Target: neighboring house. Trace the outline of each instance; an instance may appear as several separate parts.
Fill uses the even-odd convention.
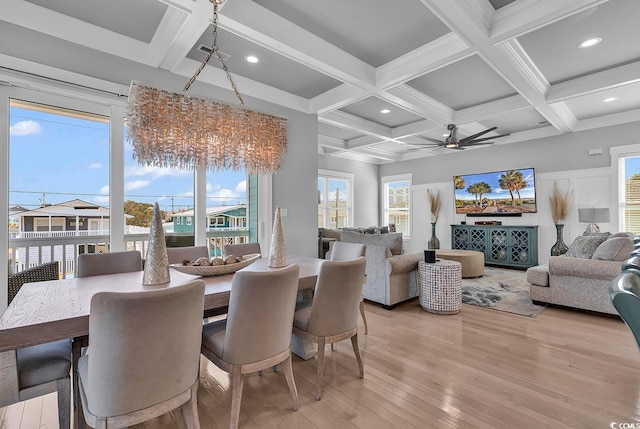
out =
[[[247,209],[246,204],[238,204],[240,205],[209,207],[206,210],[206,226],[207,230],[216,229],[229,229],[234,230],[247,228]],[[194,210],[187,210],[173,215],[173,231],[177,233],[182,232],[194,232]]]
[[[28,234],[32,233],[46,233],[50,236],[97,235],[108,235],[109,227],[109,209],[101,206],[77,199],[53,205],[49,205],[16,214],[19,218],[19,230],[18,235],[26,237],[31,236],[43,236],[40,234]]]

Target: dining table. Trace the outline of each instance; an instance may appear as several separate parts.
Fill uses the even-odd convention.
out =
[[[3,374],[15,370],[15,350],[26,347],[63,339],[86,339],[89,333],[90,302],[93,295],[100,292],[134,292],[154,290],[179,286],[199,278],[205,282],[204,315],[213,310],[223,309],[228,306],[233,276],[233,273],[215,276],[201,276],[189,274],[170,268],[170,282],[158,285],[148,286],[142,284],[143,271],[28,283],[23,285],[0,319],[0,381],[4,379]],[[314,289],[323,259],[298,255],[286,255],[286,264],[296,264],[300,267],[299,278],[299,291],[303,292]],[[266,271],[274,269],[268,266],[268,258],[259,258],[250,265],[241,269],[247,271]],[[74,346],[74,362],[78,362],[79,348]],[[84,345],[83,341],[75,341],[74,344]]]

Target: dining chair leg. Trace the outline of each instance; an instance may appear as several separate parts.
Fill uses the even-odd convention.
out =
[[[77,423],[76,428],[79,429],[85,429],[88,427],[87,426],[84,414],[82,401],[79,395],[81,394],[79,392],[80,386],[76,387],[73,388],[78,390],[78,400],[76,405]],[[76,371],[75,367],[74,369],[74,373]]]
[[[57,380],[57,393],[58,409],[59,429],[71,429],[71,377],[69,376],[65,378]]]
[[[361,298],[361,300],[359,306],[360,312],[363,320],[364,326],[364,330],[366,336],[368,333],[368,327],[367,320],[365,315],[364,302],[364,298]]]
[[[325,342],[325,338],[321,336],[318,340],[318,349],[317,356],[318,354],[317,371],[316,394],[316,400],[321,400],[321,387],[323,376],[324,364]]]
[[[297,389],[293,373],[292,366],[291,355],[289,354],[288,358],[282,362],[283,366],[283,371],[290,391],[292,396],[293,410],[298,410],[299,406],[299,401]]]
[[[241,371],[241,365],[234,365],[232,369],[232,401],[231,408],[230,429],[237,429],[239,422],[240,407],[241,403],[243,387],[244,377]]]
[[[360,354],[358,345],[357,334],[354,334],[351,338],[351,340],[355,356],[357,360],[359,368],[359,376],[361,379],[364,378],[364,373],[362,360]]]
[[[181,406],[181,408],[185,421],[187,429],[200,429],[197,407],[197,392],[199,383],[195,382],[191,389],[191,394],[190,398],[186,403]]]

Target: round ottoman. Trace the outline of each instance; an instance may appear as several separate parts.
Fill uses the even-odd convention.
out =
[[[441,259],[457,261],[462,264],[462,278],[467,278],[480,277],[484,275],[484,260],[485,256],[483,252],[458,249],[438,249],[436,252],[436,257]]]

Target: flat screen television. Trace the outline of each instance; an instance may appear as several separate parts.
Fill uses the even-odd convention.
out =
[[[535,183],[535,170],[531,168],[524,168],[483,173],[453,176],[455,199],[456,213],[472,216],[508,216],[512,215],[516,216],[526,213],[537,213]]]

